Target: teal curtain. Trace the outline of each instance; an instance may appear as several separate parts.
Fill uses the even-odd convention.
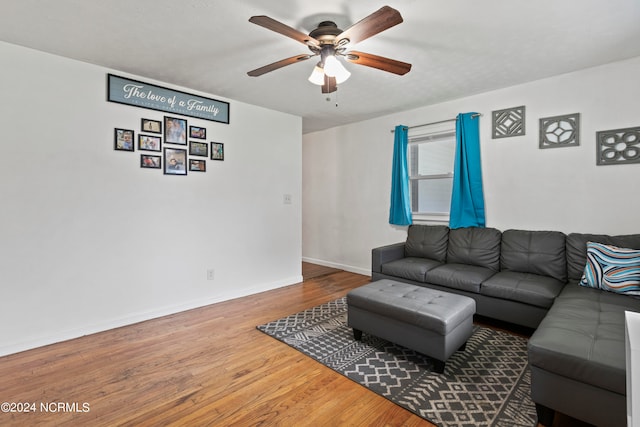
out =
[[[394,134],[395,138],[392,171],[392,178],[391,197],[389,221],[390,224],[404,226],[412,224],[412,220],[409,187],[409,176],[407,162],[408,130],[406,126],[398,125],[395,129]]]
[[[473,227],[485,227],[485,214],[479,136],[479,121],[477,113],[465,113],[458,115],[456,122],[456,148],[454,166],[454,173],[450,215],[450,228]]]

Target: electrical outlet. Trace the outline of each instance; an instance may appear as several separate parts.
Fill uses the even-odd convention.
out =
[[[213,269],[208,269],[207,272],[207,280],[214,280],[215,270]]]
[[[283,197],[283,203],[286,204],[292,204],[292,195],[290,194],[284,194]]]

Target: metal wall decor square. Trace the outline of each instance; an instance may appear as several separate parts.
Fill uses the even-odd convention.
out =
[[[540,126],[539,149],[573,146],[579,146],[580,134],[580,113],[570,114],[544,118],[539,119]]]
[[[609,130],[596,132],[597,160],[597,165],[612,165],[619,164],[640,163],[640,126],[636,127]]]
[[[494,111],[492,113],[492,139],[520,136],[525,135],[525,106],[516,107]]]

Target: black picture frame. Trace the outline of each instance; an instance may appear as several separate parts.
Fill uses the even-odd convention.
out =
[[[213,160],[224,161],[224,143],[212,142],[211,141],[210,159]]]
[[[208,156],[208,144],[203,142],[191,141],[189,143],[189,154],[193,156],[209,157]]]
[[[141,120],[141,131],[151,133],[162,134],[162,122],[158,120],[155,120],[143,118]]]
[[[164,139],[165,143],[170,144],[187,145],[187,120],[179,118],[167,116],[164,116]]]
[[[206,172],[206,160],[200,159],[189,159],[189,171],[198,172]]]
[[[161,169],[161,156],[157,155],[155,155],[141,154],[140,159],[140,167],[143,168],[157,169]]]
[[[187,149],[170,148],[164,147],[164,175],[187,175]]]
[[[161,137],[159,136],[152,135],[138,134],[138,150],[145,151],[153,151],[160,152],[162,143],[161,142]]]
[[[134,138],[135,132],[132,130],[119,128],[115,128],[114,133],[114,149],[120,151],[135,151],[134,142]]]
[[[189,126],[189,138],[198,139],[206,139],[206,128],[195,126]]]

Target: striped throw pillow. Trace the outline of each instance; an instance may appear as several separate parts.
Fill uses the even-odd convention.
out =
[[[592,242],[587,242],[587,261],[580,285],[624,294],[640,296],[640,250],[624,248]]]

